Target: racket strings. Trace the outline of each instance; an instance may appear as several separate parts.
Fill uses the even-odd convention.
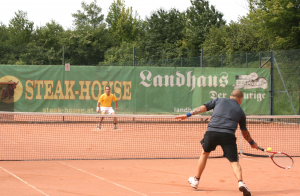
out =
[[[293,160],[288,156],[284,154],[279,153],[275,153],[277,154],[274,154],[272,158],[275,163],[279,166],[286,168],[291,168],[293,165]]]

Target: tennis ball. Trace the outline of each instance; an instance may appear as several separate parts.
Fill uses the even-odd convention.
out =
[[[269,147],[268,146],[267,151],[271,152],[273,150],[271,149],[273,148]]]
[[[264,123],[259,123],[262,124]]]

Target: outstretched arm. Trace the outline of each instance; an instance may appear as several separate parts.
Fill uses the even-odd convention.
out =
[[[249,145],[250,144],[252,148],[256,148],[257,150],[257,146],[256,141],[255,143],[253,139],[252,139],[248,130],[241,130],[243,136],[248,143],[249,141]]]
[[[203,105],[195,109],[190,112],[192,116],[193,115],[194,115],[208,111],[207,110],[207,109],[205,105]]]
[[[192,115],[194,115],[208,111],[207,110],[207,109],[205,105],[203,105],[199,107],[186,114],[175,117],[175,119],[179,119],[179,121],[185,120],[186,118]]]
[[[100,103],[98,101],[97,104],[96,112],[99,113],[99,111]]]

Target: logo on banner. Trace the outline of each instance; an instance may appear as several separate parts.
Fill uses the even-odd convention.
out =
[[[19,79],[13,76],[5,76],[1,78],[0,77],[0,101],[6,103],[13,103],[19,100],[20,97],[22,96],[23,88],[22,84]],[[1,84],[1,83],[5,83],[8,82],[11,84]]]
[[[237,83],[233,84],[234,89],[254,89],[259,88],[266,89],[268,88],[268,84],[267,80],[263,77],[258,75],[258,74],[254,72],[248,75],[236,75],[236,82]]]

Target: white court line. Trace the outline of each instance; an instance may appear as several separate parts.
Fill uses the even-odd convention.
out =
[[[241,158],[244,159],[250,160],[254,161],[266,163],[270,163],[270,161],[260,161],[248,158]]]
[[[169,193],[169,194],[182,193],[180,192],[152,192],[155,193],[162,194],[163,193],[164,194]]]
[[[50,196],[48,195],[42,191],[38,189],[32,185],[20,178],[12,173],[5,169],[0,166],[1,169],[13,176],[18,179],[32,188],[38,191],[44,195],[46,196]]]
[[[147,195],[140,193],[134,190],[124,186],[118,184],[111,181],[110,181],[98,176],[83,170],[70,165],[63,162],[58,161],[60,162],[60,163],[68,166],[72,168],[77,169],[77,170],[88,174],[95,177],[107,182],[108,182],[115,185],[128,190],[144,196],[148,196]]]

